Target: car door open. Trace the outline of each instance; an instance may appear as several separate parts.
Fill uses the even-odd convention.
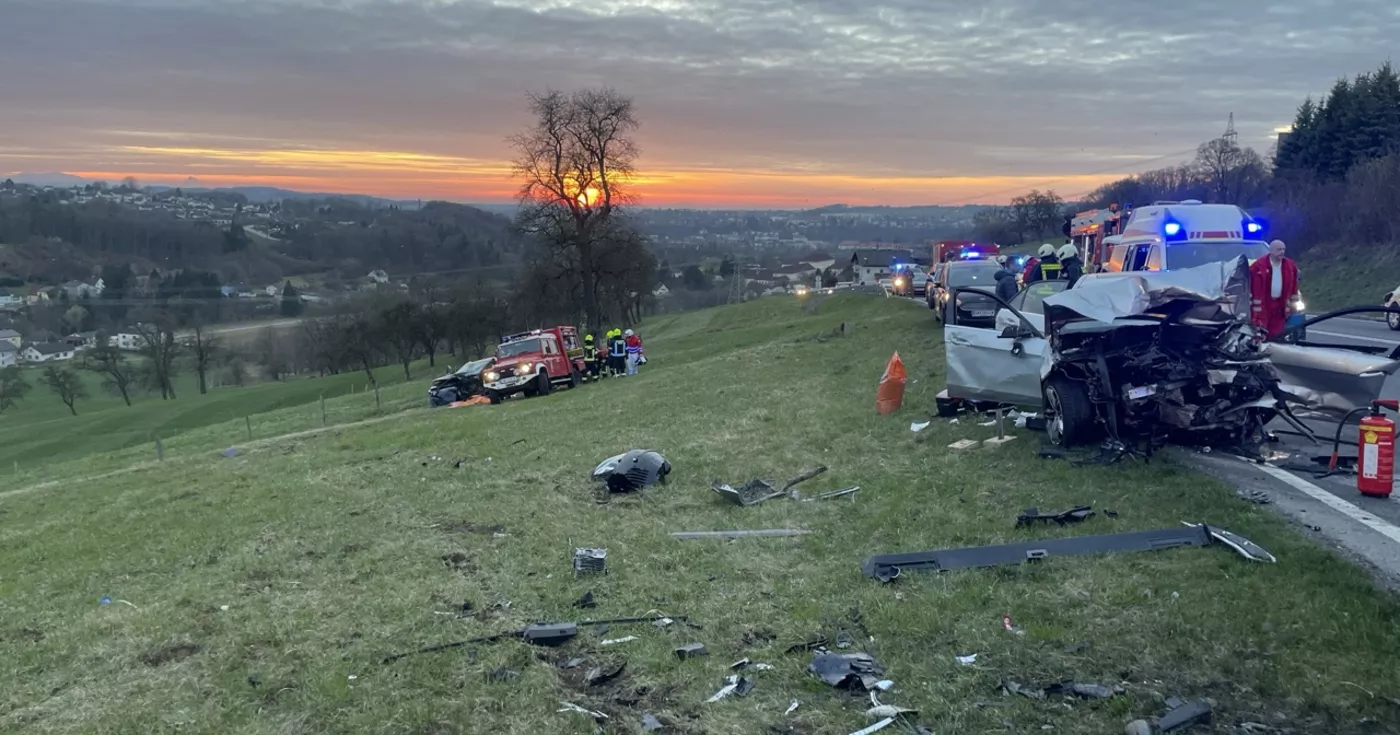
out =
[[[1025,318],[1023,314],[985,289],[961,287],[952,289],[949,300],[956,300],[961,292],[975,293],[996,301],[1000,308],[1015,316],[1018,323],[1000,328],[970,326],[958,323],[956,310],[950,310],[950,322],[945,326],[944,337],[947,372],[947,393],[950,398],[1022,405],[1039,405],[1041,401],[1040,371],[1046,345],[1043,333]]]

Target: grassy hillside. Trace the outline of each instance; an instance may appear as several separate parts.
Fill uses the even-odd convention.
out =
[[[1299,258],[1301,289],[1310,312],[1317,313],[1350,306],[1367,305],[1381,306],[1385,295],[1400,286],[1400,249],[1375,246],[1345,246],[1327,245],[1312,249]]]
[[[560,708],[564,701],[607,713],[606,732],[640,733],[645,712],[679,733],[848,733],[866,725],[867,697],[834,691],[805,674],[811,655],[786,648],[819,632],[869,649],[896,685],[881,701],[922,710],[917,720],[935,732],[1120,732],[1126,719],[1160,715],[1165,697],[1211,697],[1221,725],[1283,717],[1299,732],[1360,733],[1362,716],[1395,725],[1391,694],[1400,691],[1400,606],[1357,570],[1226,488],[1165,463],[1080,467],[1035,457],[1036,438],[1023,434],[1005,447],[961,453],[946,448],[955,439],[991,435],[971,419],[910,432],[943,384],[939,336],[917,303],[845,294],[805,301],[780,298],[654,320],[642,328],[651,361],[642,375],[493,407],[409,410],[362,424],[242,444],[236,457],[220,455],[239,424],[210,426],[181,435],[164,464],[123,452],[61,466],[67,481],[0,497],[0,731],[35,733],[594,733],[592,719]],[[1035,566],[908,576],[888,586],[861,577],[860,562],[868,554],[1174,526],[1184,519],[1211,521],[1248,536],[1280,557],[1277,565],[1254,565],[1218,548],[1045,561]],[[693,626],[618,625],[550,650],[504,639],[383,664],[387,654],[553,620],[649,615],[688,615]],[[670,483],[635,496],[600,497],[588,474],[598,461],[635,446],[661,450],[675,467]],[[806,494],[859,484],[854,498],[808,503],[784,499],[742,509],[726,504],[708,489],[711,481],[783,480],[818,464],[831,471],[798,488]],[[1125,687],[1107,702],[999,695],[1004,678],[1039,687],[1068,678]],[[874,385],[894,349],[910,367],[905,409],[889,418],[873,414]],[[1013,528],[1023,508],[1062,509],[1080,502],[1118,511],[1070,528]],[[809,528],[810,536],[713,542],[671,540],[670,531]],[[745,673],[756,682],[749,696],[707,703],[738,658],[773,665]],[[609,548],[609,574],[575,579],[569,569],[570,548],[595,545]],[[268,431],[308,429],[304,406],[265,414]],[[134,460],[146,462],[124,473],[83,481],[82,473]],[[421,390],[385,391],[394,410],[421,400]],[[610,671],[625,661],[620,677],[594,686],[583,681],[592,668]],[[705,643],[709,657],[677,661],[673,647]],[[597,608],[571,606],[590,591]],[[1005,613],[1024,634],[1003,629]]]
[[[142,444],[153,458],[155,437],[171,442],[173,436],[199,428],[237,421],[243,432],[228,438],[229,443],[247,438],[244,417],[251,417],[256,436],[270,436],[267,412],[294,406],[315,406],[301,413],[320,426],[320,398],[334,399],[345,395],[347,400],[328,403],[328,421],[351,420],[346,411],[374,409],[374,393],[366,393],[367,377],[362,371],[320,378],[301,377],[240,387],[222,387],[200,396],[194,375],[181,375],[176,382],[177,399],[167,401],[143,392],[134,394],[130,408],[117,395],[103,389],[100,376],[80,370],[91,398],[77,402],[78,417],[41,383],[41,369],[30,368],[23,371],[34,389],[20,403],[0,416],[0,488],[8,484],[17,465],[22,479],[41,472],[44,466]],[[394,365],[375,372],[383,391],[403,382],[403,369]],[[414,370],[417,378],[409,387],[424,401],[427,382],[432,375],[425,362]]]

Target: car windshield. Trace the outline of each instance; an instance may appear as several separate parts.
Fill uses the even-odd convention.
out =
[[[1238,243],[1196,243],[1168,244],[1166,250],[1166,267],[1170,270],[1179,270],[1224,261],[1231,261],[1243,255],[1250,263],[1268,254],[1268,246],[1261,242],[1240,242]]]
[[[542,351],[541,340],[537,338],[510,342],[498,346],[496,356],[498,359],[516,357],[529,354],[538,353]]]
[[[491,362],[491,358],[479,360],[470,362],[465,364],[456,371],[459,375],[473,375],[479,373]]]
[[[988,262],[984,263],[962,263],[951,265],[948,269],[948,287],[976,286],[993,286],[995,282],[994,278],[995,274],[1000,268],[996,263]]]

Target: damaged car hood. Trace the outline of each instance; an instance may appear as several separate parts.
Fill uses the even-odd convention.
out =
[[[1135,272],[1095,279],[1047,298],[1044,303],[1047,324],[1077,318],[1085,318],[1106,323],[1122,318],[1145,314],[1174,301],[1196,302],[1188,316],[1205,319],[1230,319],[1236,314],[1237,305],[1248,301],[1249,273],[1245,257],[1174,271]]]

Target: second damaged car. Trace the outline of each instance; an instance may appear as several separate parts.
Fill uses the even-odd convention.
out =
[[[1248,320],[1248,273],[1245,258],[1176,271],[1137,273],[1085,283],[1045,300],[1044,332],[1028,320],[989,335],[952,324],[947,338],[950,393],[964,399],[1043,406],[1051,441],[1066,446],[1096,443],[1106,438],[1121,450],[1149,453],[1169,442],[1233,447],[1254,455],[1268,436],[1265,427],[1278,418],[1305,432],[1298,418],[1336,418],[1378,396],[1384,378],[1400,368],[1394,354],[1382,358],[1371,351],[1270,343]]]

